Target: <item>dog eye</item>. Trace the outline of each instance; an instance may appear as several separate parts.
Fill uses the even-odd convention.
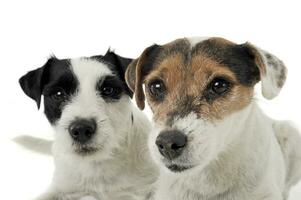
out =
[[[148,89],[149,87],[150,94],[158,100],[164,99],[162,98],[164,97],[166,90],[166,88],[164,84],[161,80],[157,80],[153,81],[149,84]]]
[[[116,90],[114,87],[108,86],[104,86],[103,88],[102,86],[101,93],[102,95],[107,96],[113,96],[115,94]]]
[[[66,94],[66,93],[63,88],[57,88],[51,95],[52,98],[57,101],[60,101],[65,99],[67,95]]]
[[[215,78],[211,83],[211,88],[212,92],[213,92],[218,95],[221,95],[228,91],[230,87],[230,85],[229,81],[228,81],[223,78]]]
[[[104,98],[115,99],[119,99],[121,95],[122,92],[122,88],[119,86],[114,85],[106,83],[105,83],[97,90],[99,91],[101,96]]]

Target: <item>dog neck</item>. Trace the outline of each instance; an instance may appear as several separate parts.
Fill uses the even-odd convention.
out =
[[[151,127],[149,121],[143,113],[135,107],[133,105],[132,110],[132,115],[131,122],[127,131],[126,136],[120,143],[119,147],[115,149],[110,160],[102,164],[105,172],[102,177],[105,185],[110,185],[118,183],[118,187],[134,189],[131,192],[142,196],[149,192],[150,187],[156,180],[158,176],[158,172],[157,168],[151,158],[149,150],[147,147],[147,143],[148,137]],[[140,190],[137,190],[137,185],[141,185]],[[112,167],[116,169],[112,170]]]

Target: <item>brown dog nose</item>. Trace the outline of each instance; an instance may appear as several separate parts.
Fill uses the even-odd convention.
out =
[[[95,133],[96,129],[96,124],[95,120],[91,120],[81,119],[73,122],[69,127],[69,133],[73,139],[73,140],[82,144],[86,143],[89,139],[90,140]]]
[[[161,155],[170,160],[174,159],[181,155],[187,143],[187,137],[185,134],[178,130],[167,130],[169,131],[164,131],[160,133],[156,140],[156,144]]]

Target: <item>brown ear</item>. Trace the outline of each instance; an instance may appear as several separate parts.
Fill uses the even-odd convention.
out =
[[[278,95],[283,86],[285,82],[287,73],[287,69],[284,64],[280,59],[273,55],[249,43],[245,43],[245,45],[248,49],[250,53],[254,56],[255,63],[258,67],[260,71],[261,82],[262,92],[263,96],[267,99],[272,99]]]
[[[143,85],[144,77],[153,69],[154,65],[155,58],[158,54],[159,52],[160,46],[155,44],[145,49],[139,58],[131,62],[126,71],[125,78],[127,83],[129,87],[134,93],[136,102],[138,107],[142,110],[144,109],[145,105],[145,97],[143,89]]]

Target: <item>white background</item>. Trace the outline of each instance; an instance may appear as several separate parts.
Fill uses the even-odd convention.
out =
[[[297,124],[301,125],[300,110],[300,75],[301,71],[300,60],[301,56],[300,7],[297,1],[265,1],[261,0],[243,1],[177,1],[121,1],[110,0],[106,1],[73,1],[53,0],[49,1],[33,0],[9,0],[5,1],[1,0],[0,5],[0,90],[1,96],[0,101],[0,123],[1,127],[0,142],[0,198],[11,200],[30,199],[44,190],[50,182],[53,167],[51,158],[31,153],[18,147],[10,139],[21,134],[28,134],[43,137],[51,137],[51,129],[42,112],[37,110],[35,102],[24,95],[18,84],[18,78],[29,70],[42,66],[49,55],[53,53],[59,58],[86,56],[105,53],[109,46],[122,56],[137,57],[144,48],[156,42],[162,44],[183,36],[221,36],[239,43],[249,41],[267,50],[281,58],[286,64],[289,69],[288,81],[279,97],[271,101],[266,101],[258,94],[258,101],[266,112],[271,116],[277,119],[293,119]],[[301,200],[301,184],[292,190],[290,200]]]

